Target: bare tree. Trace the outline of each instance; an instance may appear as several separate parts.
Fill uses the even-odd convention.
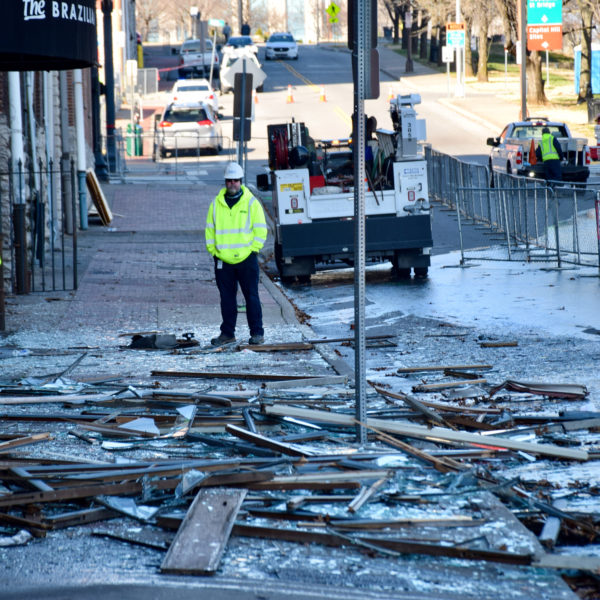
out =
[[[136,5],[136,22],[137,28],[141,35],[143,40],[147,41],[149,32],[151,28],[152,22],[157,24],[168,14],[169,2],[166,0],[137,0]]]
[[[597,14],[600,10],[597,0],[577,0],[580,9],[581,17],[581,56],[579,86],[577,102],[580,103],[585,101],[593,96],[591,82],[592,52],[592,36],[593,32],[594,10]]]
[[[384,6],[392,22],[393,28],[393,43],[398,45],[399,39],[400,24],[403,20],[407,9],[410,5],[410,0],[383,0]]]
[[[544,89],[544,82],[542,76],[542,55],[537,51],[527,51],[526,62],[525,66],[527,81],[527,99],[533,103],[538,104],[546,104],[547,100]],[[515,56],[517,47],[516,42],[518,38],[518,17],[517,4],[518,0],[495,0],[496,6],[502,18],[505,38],[505,46],[510,53]]]

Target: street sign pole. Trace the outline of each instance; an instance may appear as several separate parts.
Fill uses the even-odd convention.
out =
[[[355,337],[354,343],[355,361],[355,414],[358,421],[364,424],[366,420],[366,375],[365,296],[366,242],[366,219],[364,182],[365,176],[365,154],[364,150],[366,137],[364,111],[364,102],[366,94],[366,83],[365,79],[367,46],[367,33],[370,29],[371,12],[367,2],[359,1],[354,2],[355,11],[353,16],[354,22],[355,41],[352,52],[356,54],[357,65],[354,86],[354,118],[352,140],[354,151],[354,213],[355,235],[354,274],[354,315]],[[356,430],[358,442],[363,446],[367,441],[367,433],[364,425],[358,424]]]
[[[455,95],[459,97],[464,96],[463,86],[462,71],[463,62],[462,61],[462,54],[464,53],[464,49],[460,45],[456,47],[456,86]],[[456,23],[461,23],[460,10],[460,0],[456,0]]]

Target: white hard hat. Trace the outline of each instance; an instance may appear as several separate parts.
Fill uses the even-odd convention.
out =
[[[234,162],[230,162],[227,166],[224,173],[224,179],[243,179],[244,175],[243,169],[238,163]]]

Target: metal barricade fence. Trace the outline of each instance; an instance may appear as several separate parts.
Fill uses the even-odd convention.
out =
[[[600,220],[598,216],[600,192],[594,185],[549,185],[544,181],[495,172],[491,188],[491,174],[487,166],[461,161],[454,157],[437,152],[425,146],[431,198],[457,211],[462,260],[501,260],[556,261],[559,267],[562,263],[582,265],[600,265]],[[464,252],[461,223],[465,218],[499,235],[490,246],[473,251]]]

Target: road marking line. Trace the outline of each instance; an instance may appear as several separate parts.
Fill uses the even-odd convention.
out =
[[[289,64],[281,62],[282,65],[287,69],[295,76],[308,86],[314,91],[320,94],[321,90],[321,87],[314,84],[291,66]],[[352,123],[351,117],[338,105],[334,105],[333,109],[340,118],[347,124],[351,127]]]

